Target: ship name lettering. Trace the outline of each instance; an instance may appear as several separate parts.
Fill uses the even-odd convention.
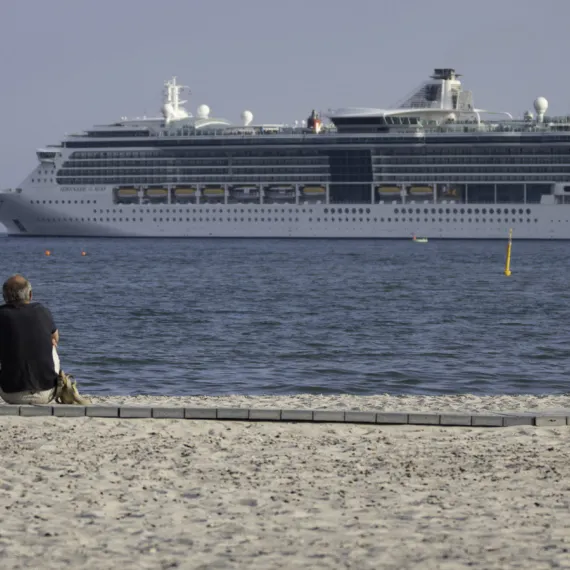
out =
[[[88,192],[90,191],[101,192],[106,190],[106,187],[102,186],[86,187],[72,187],[64,186],[59,189],[63,192]]]

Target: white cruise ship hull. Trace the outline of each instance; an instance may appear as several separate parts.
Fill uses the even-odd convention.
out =
[[[113,204],[111,188],[100,188],[92,192],[62,192],[56,186],[48,192],[0,193],[0,222],[6,226],[8,234],[14,236],[140,237],[197,238],[360,238],[409,239],[414,235],[436,239],[504,239],[511,227],[517,239],[570,239],[570,211],[555,204],[436,204],[432,203],[384,204],[191,204],[121,205]],[[51,202],[39,199],[47,195],[54,198]]]

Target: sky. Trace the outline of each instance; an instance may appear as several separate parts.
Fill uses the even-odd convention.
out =
[[[289,123],[306,118],[310,111],[349,106],[387,107],[403,98],[439,67],[452,67],[462,74],[463,88],[472,90],[476,107],[522,115],[539,95],[549,99],[549,114],[570,114],[570,67],[569,0],[369,0],[211,0],[205,1],[109,0],[7,0],[0,5],[0,188],[16,187],[36,164],[36,148],[60,142],[64,135],[127,116],[159,115],[164,81],[175,75],[192,90],[186,108],[195,114],[198,104],[209,104],[212,115],[238,121],[244,108],[253,111],[254,122]]]

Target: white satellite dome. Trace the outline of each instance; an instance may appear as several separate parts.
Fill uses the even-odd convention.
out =
[[[197,111],[197,117],[200,119],[204,119],[208,118],[210,111],[210,109],[208,105],[202,104],[198,106]]]
[[[250,110],[245,110],[241,113],[241,117],[245,126],[247,126],[252,122],[253,118],[253,114]]]
[[[544,115],[544,114],[548,108],[548,102],[545,97],[540,96],[535,99],[534,104],[534,108],[538,115]]]

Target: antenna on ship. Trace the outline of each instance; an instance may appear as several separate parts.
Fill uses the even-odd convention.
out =
[[[175,75],[171,80],[165,82],[165,98],[162,110],[163,115],[167,124],[173,120],[177,120],[189,117],[190,116],[186,110],[181,106],[188,101],[184,100],[180,100],[180,92],[184,89],[189,89],[189,87],[177,84],[177,79]]]

